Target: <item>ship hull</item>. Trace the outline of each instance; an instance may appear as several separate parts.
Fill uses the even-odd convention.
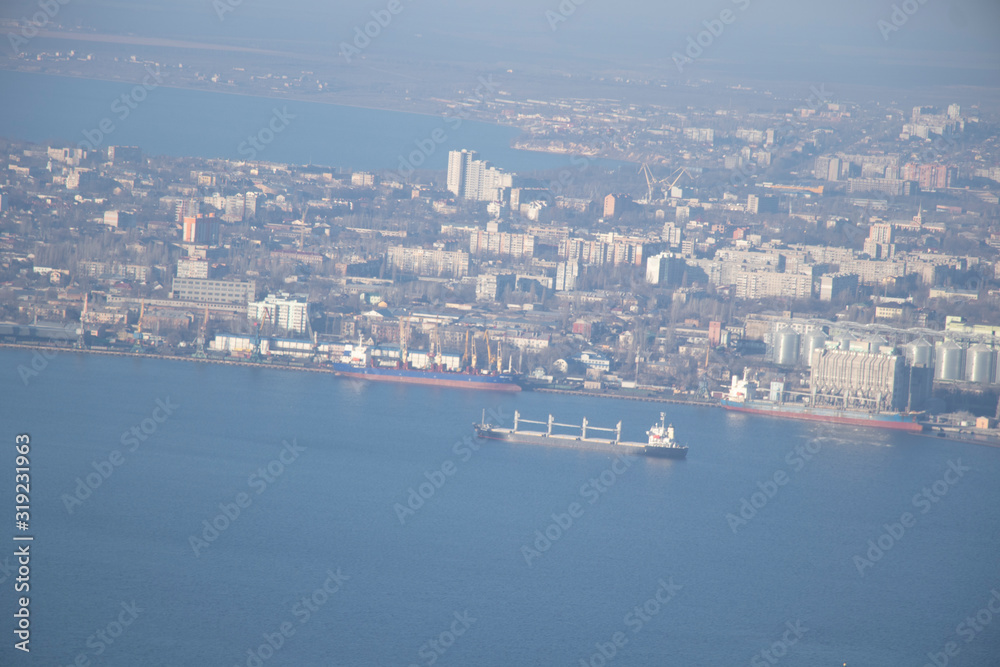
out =
[[[518,444],[542,445],[582,450],[608,452],[619,454],[644,455],[658,458],[679,459],[686,458],[687,447],[665,447],[647,446],[640,443],[618,443],[608,440],[596,440],[564,435],[549,435],[524,432],[513,433],[507,430],[476,428],[478,438]]]
[[[646,456],[658,458],[675,459],[682,459],[686,458],[688,447],[668,447],[646,446],[643,452]]]
[[[722,407],[728,410],[733,411],[779,418],[823,422],[847,425],[914,432],[919,432],[923,430],[923,426],[916,422],[914,418],[901,415],[872,414],[868,415],[859,413],[855,415],[844,411],[821,412],[806,408],[795,410],[764,407],[755,407],[751,405],[722,401]]]
[[[347,364],[332,364],[336,375],[372,381],[412,384],[473,390],[481,390],[511,392],[521,392],[521,387],[509,376],[495,376],[399,369],[359,368]]]

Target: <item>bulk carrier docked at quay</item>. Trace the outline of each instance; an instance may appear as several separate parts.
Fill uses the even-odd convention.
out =
[[[773,400],[755,400],[751,398],[755,390],[755,384],[748,379],[745,374],[743,380],[734,376],[729,394],[720,401],[722,407],[727,410],[779,418],[826,422],[846,425],[917,432],[923,431],[923,426],[916,420],[922,413],[907,413],[883,411],[867,411]]]
[[[621,421],[613,428],[603,428],[590,426],[586,416],[582,421],[582,425],[556,423],[550,414],[547,421],[535,421],[522,419],[519,412],[514,412],[514,425],[512,429],[501,428],[486,422],[484,410],[483,421],[474,425],[478,438],[523,444],[533,444],[618,453],[623,453],[673,459],[686,459],[688,447],[676,444],[674,427],[665,423],[665,413],[660,412],[660,421],[647,431],[647,443],[621,441]],[[553,433],[553,427],[564,427],[580,429],[580,435]],[[588,437],[588,430],[614,433],[613,439]],[[525,431],[518,428],[524,423],[546,426],[546,431]]]
[[[490,360],[490,369],[485,371],[476,369],[474,358],[471,366],[441,363],[442,356],[433,350],[429,354],[421,353],[409,354],[404,343],[400,348],[398,357],[374,355],[370,346],[359,343],[345,347],[341,362],[332,364],[333,371],[339,376],[375,381],[416,384],[451,388],[513,392],[521,391],[522,387],[517,383],[517,376],[509,371],[505,373],[500,370],[501,361],[499,348],[495,371],[492,356]],[[426,363],[425,367],[415,367],[411,364],[415,357]]]

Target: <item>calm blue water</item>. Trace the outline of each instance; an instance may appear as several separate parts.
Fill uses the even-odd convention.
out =
[[[163,84],[135,95],[129,105],[118,98],[132,95],[136,85],[16,72],[0,71],[0,87],[7,103],[0,105],[0,135],[38,143],[67,142],[77,145],[89,140],[89,146],[137,145],[150,155],[192,156],[231,159],[249,159],[300,164],[317,164],[363,169],[400,169],[400,155],[408,160],[420,141],[425,144],[423,169],[446,169],[448,150],[467,148],[479,151],[482,158],[512,172],[558,168],[570,163],[568,157],[510,149],[510,141],[519,134],[519,129],[466,120],[446,122],[442,117],[170,88],[166,73],[161,76]],[[268,128],[276,109],[295,117],[274,124],[283,128],[251,155],[249,138]],[[446,139],[437,144],[431,137],[438,129]],[[100,130],[102,121],[111,122],[112,132],[106,133]]]
[[[951,666],[995,666],[1000,655],[1000,618],[992,619],[966,642],[958,626],[989,603],[992,589],[1000,589],[1000,451],[912,436],[807,425],[678,405],[664,408],[691,450],[687,461],[628,460],[629,467],[606,454],[489,443],[474,453],[461,443],[483,408],[574,423],[586,414],[595,426],[622,421],[633,439],[658,417],[656,404],[523,393],[514,396],[363,383],[306,373],[61,354],[25,386],[16,369],[31,362],[31,352],[0,350],[0,438],[11,445],[19,431],[32,437],[32,664],[69,665],[81,654],[100,665],[247,665],[248,655],[285,624],[294,631],[262,665],[430,665],[593,665],[621,634],[610,665],[769,665],[758,653],[776,643],[782,666],[921,666],[953,640],[959,651]],[[916,519],[861,577],[853,559],[906,511]],[[189,540],[243,492],[251,502],[197,557]],[[788,475],[754,517],[733,531],[725,518],[779,470]],[[70,514],[62,498],[117,449],[120,465]],[[402,524],[394,507],[442,468],[453,474]],[[2,664],[28,664],[11,646],[13,594],[4,581]],[[950,460],[970,469],[937,486],[944,494],[923,514],[912,497],[946,476]],[[12,512],[13,447],[6,446],[0,483],[5,512]],[[109,645],[96,632],[118,632],[123,601],[142,610]],[[557,539],[528,564],[522,550],[548,529]],[[276,473],[283,440],[306,448]],[[551,515],[565,513],[579,502],[572,525],[557,532]],[[329,597],[321,587],[337,569],[347,580]],[[157,425],[156,400],[180,405]],[[153,432],[139,443],[121,434],[144,426]],[[249,476],[271,463],[271,482]],[[580,488],[604,477],[604,493]],[[317,592],[307,616],[300,600]],[[819,450],[806,462],[794,448]],[[801,638],[787,632],[787,622],[802,629]]]

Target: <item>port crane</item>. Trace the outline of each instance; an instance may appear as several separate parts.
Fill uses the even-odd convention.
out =
[[[252,348],[249,360],[252,362],[259,363],[265,361],[261,351],[262,337],[262,328],[264,319],[270,319],[270,314],[269,309],[265,307],[262,312],[262,316],[256,321]]]
[[[205,351],[205,344],[207,332],[207,328],[209,313],[208,306],[204,310],[204,315],[196,341],[196,350],[192,356],[197,359],[206,359],[207,355]]]
[[[409,319],[408,317],[401,317],[399,320],[399,338],[400,360],[400,368],[407,368],[408,356],[407,339]]]
[[[492,371],[494,363],[494,359],[490,345],[489,334],[487,329],[484,333],[486,348],[488,356],[488,363],[487,370]]]
[[[666,198],[682,177],[686,175],[693,180],[694,177],[682,166],[674,170],[669,177],[662,179],[656,179],[653,175],[647,163],[643,163],[639,171],[645,178],[647,186],[647,195],[643,200],[639,200],[639,204],[651,204],[655,202],[662,201]],[[658,199],[654,199],[654,187],[658,186],[666,184],[663,188],[663,196]]]
[[[144,298],[140,305],[140,312],[133,344],[130,352],[137,353],[141,353],[145,351],[142,343],[142,327],[144,316]]]
[[[463,369],[468,371],[470,358],[472,357],[472,353],[470,351],[470,332],[466,329],[464,352],[461,363]]]

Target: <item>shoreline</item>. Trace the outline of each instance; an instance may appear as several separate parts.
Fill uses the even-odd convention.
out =
[[[248,367],[286,371],[321,373],[344,378],[341,374],[332,369],[313,366],[274,362],[254,362],[247,359],[198,358],[190,356],[153,354],[116,350],[101,350],[88,348],[66,347],[36,344],[0,342],[0,349],[51,350],[57,353],[92,354],[98,355],[222,365]],[[604,391],[600,392],[540,387],[527,390],[534,392],[611,399],[631,400],[664,404],[687,405],[721,409],[722,405],[710,401],[669,397],[641,396],[623,395]],[[1000,449],[1000,437],[993,437],[993,442],[980,438],[957,438],[940,432],[914,432],[907,435],[946,441],[978,445]],[[925,423],[925,427],[934,427]]]
[[[185,91],[253,98],[264,100],[277,100],[369,111],[410,115],[446,122],[451,117],[446,114],[427,111],[406,110],[384,106],[376,106],[354,102],[343,102],[318,99],[304,95],[289,94],[283,95],[248,92],[163,83],[156,87]],[[596,151],[578,152],[527,147],[519,141],[525,129],[513,124],[474,118],[469,118],[462,121],[478,123],[495,128],[503,128],[518,132],[507,144],[507,149],[524,153],[568,158],[581,157],[590,160],[600,160],[623,163],[631,165],[639,163],[620,157],[602,156]],[[0,72],[71,79],[128,85],[140,85],[139,83],[123,78],[118,79],[67,73],[57,73],[18,68],[11,68],[0,65]],[[215,156],[208,159],[230,159],[225,157]],[[544,172],[548,169],[536,169],[532,171]],[[152,157],[164,157],[162,154]]]

